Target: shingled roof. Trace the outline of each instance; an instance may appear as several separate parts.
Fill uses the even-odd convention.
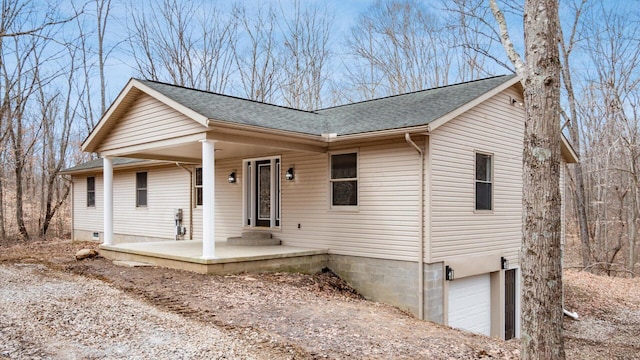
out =
[[[315,135],[334,133],[338,135],[354,134],[425,125],[453,111],[514,78],[517,75],[504,75],[495,77],[446,86],[425,90],[312,111],[305,111],[224,95],[147,80],[137,80],[145,85],[190,109],[212,120]]]
[[[145,85],[188,108],[210,119],[238,124],[257,126],[266,128],[290,131],[309,134],[319,134],[326,133],[326,119],[313,112],[304,111],[241,98],[172,85],[148,80],[137,80]]]
[[[317,111],[317,113],[326,116],[328,120],[330,132],[340,135],[345,135],[409,127],[429,124],[433,121],[455,110],[497,87],[516,77],[516,75],[501,76],[409,93],[324,109]]]
[[[64,169],[60,172],[63,174],[70,173],[81,172],[94,169],[103,168],[103,159],[96,159],[85,162],[72,167]],[[149,160],[140,159],[126,158],[115,157],[113,160],[113,166],[117,167],[145,162],[148,162]]]

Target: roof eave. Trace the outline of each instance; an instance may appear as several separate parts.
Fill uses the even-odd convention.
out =
[[[428,133],[428,125],[420,125],[416,126],[391,129],[371,131],[351,134],[339,135],[326,134],[323,138],[326,142],[330,143],[346,141],[350,141],[366,139],[370,138],[387,137],[399,135],[403,136],[407,133]]]
[[[579,157],[568,140],[564,135],[565,134],[561,134],[561,154],[563,157],[566,163],[579,163]]]
[[[254,133],[268,134],[280,137],[286,137],[287,139],[294,138],[301,141],[313,143],[322,143],[324,139],[321,135],[317,134],[301,133],[301,132],[271,128],[253,125],[243,124],[213,119],[208,119],[209,132],[217,128],[227,130],[250,131]]]
[[[112,166],[114,170],[122,170],[138,168],[142,166],[150,167],[151,166],[158,166],[165,165],[173,163],[168,161],[148,160],[124,164],[116,165]],[[92,174],[101,172],[103,165],[99,165],[94,167],[82,169],[72,170],[64,170],[59,172],[59,175],[69,175]]]

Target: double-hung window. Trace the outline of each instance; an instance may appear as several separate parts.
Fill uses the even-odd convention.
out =
[[[203,204],[203,183],[202,168],[198,166],[195,170],[195,182],[194,186],[195,196],[195,202],[196,206],[202,206]]]
[[[493,191],[492,187],[493,183],[492,174],[492,155],[481,153],[476,153],[475,168],[475,197],[476,201],[475,208],[477,210],[492,210],[493,200]]]
[[[87,177],[87,207],[95,207],[95,177]]]
[[[358,178],[357,163],[358,153],[354,153],[332,154],[330,160],[330,167],[331,175],[330,179],[331,201],[332,206],[358,206]]]
[[[147,172],[136,172],[136,207],[147,207]]]

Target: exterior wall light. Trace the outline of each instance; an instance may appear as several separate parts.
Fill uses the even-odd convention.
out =
[[[294,168],[292,167],[291,167],[286,171],[285,175],[285,179],[289,181],[293,180],[295,176],[294,172]]]
[[[509,262],[507,258],[505,257],[501,257],[501,269],[505,270],[509,268]]]
[[[448,281],[453,281],[454,279],[454,269],[447,265],[445,268],[445,279]]]
[[[235,170],[231,172],[228,177],[228,182],[231,183],[236,183],[236,174]]]

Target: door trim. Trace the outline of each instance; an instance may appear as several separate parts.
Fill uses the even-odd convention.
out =
[[[280,228],[281,200],[281,156],[274,156],[257,158],[243,159],[243,169],[242,174],[243,178],[242,221],[243,227],[247,227],[254,228],[258,227],[267,228]],[[258,166],[265,166],[269,160],[271,169],[270,188],[270,219],[259,219],[258,214],[259,211],[258,206],[257,192],[258,182]],[[264,222],[268,222],[267,226]]]

